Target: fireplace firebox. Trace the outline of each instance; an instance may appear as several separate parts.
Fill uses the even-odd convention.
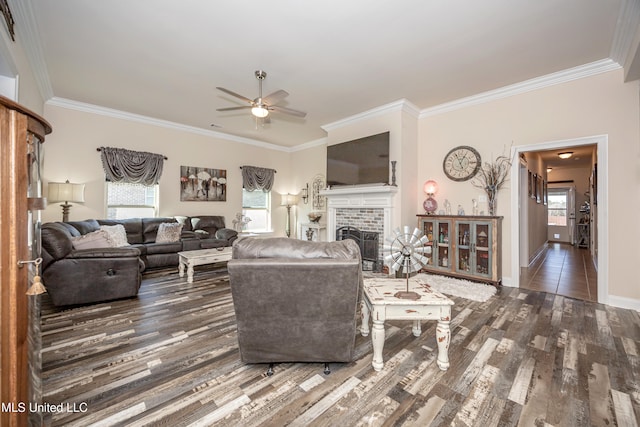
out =
[[[382,267],[382,262],[379,258],[379,232],[363,231],[351,226],[344,226],[338,228],[336,231],[336,240],[352,239],[357,243],[360,249],[363,270],[368,271],[381,271]]]

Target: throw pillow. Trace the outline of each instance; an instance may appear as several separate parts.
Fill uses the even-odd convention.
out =
[[[81,236],[71,238],[74,249],[80,250],[84,249],[107,248],[112,247],[112,243],[110,239],[108,234],[103,230],[97,230]]]
[[[105,231],[108,235],[114,248],[117,247],[129,246],[127,239],[125,228],[122,224],[115,224],[117,225],[108,226],[104,225],[100,226],[100,229]]]
[[[161,223],[159,226],[156,238],[156,243],[166,243],[179,242],[183,225],[179,223]]]

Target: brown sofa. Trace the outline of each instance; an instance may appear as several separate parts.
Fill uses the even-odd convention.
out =
[[[234,243],[232,260],[228,264],[231,291],[236,315],[238,340],[241,359],[246,363],[303,362],[347,362],[352,361],[356,337],[358,306],[362,289],[361,261],[359,247],[352,239],[335,242],[313,242],[283,238],[253,238],[247,237]]]
[[[183,224],[182,232],[178,241],[167,243],[157,243],[156,238],[160,224],[180,222],[175,218],[135,218],[119,220],[90,220],[70,222],[57,222],[42,224],[42,280],[55,305],[83,304],[136,296],[141,283],[141,272],[147,269],[178,266],[178,252],[224,246],[230,246],[237,237],[237,231],[224,228],[224,218],[220,216],[199,216],[197,217],[178,217]],[[120,224],[125,228],[128,246],[111,248],[75,249],[73,239],[100,229],[101,225],[115,225]]]

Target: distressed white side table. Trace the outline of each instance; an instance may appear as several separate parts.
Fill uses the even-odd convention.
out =
[[[215,249],[207,249],[188,251],[178,252],[179,260],[179,277],[184,277],[185,268],[186,266],[187,278],[187,283],[192,283],[193,281],[194,267],[200,265],[211,264],[219,262],[228,262],[232,257],[232,247],[225,247],[221,250]]]
[[[362,319],[361,334],[366,337],[369,333],[369,318],[372,317],[372,338],[373,352],[372,365],[375,371],[380,371],[384,365],[382,355],[385,338],[384,321],[389,320],[410,320],[414,321],[412,329],[413,335],[417,337],[421,335],[421,320],[437,320],[436,337],[438,350],[437,365],[442,370],[447,370],[449,366],[448,350],[450,342],[450,335],[451,307],[455,303],[442,294],[431,289],[426,283],[414,278],[409,279],[409,290],[416,292],[421,298],[416,300],[402,299],[393,296],[399,291],[406,291],[406,279],[374,278],[364,279],[364,297],[362,301]]]

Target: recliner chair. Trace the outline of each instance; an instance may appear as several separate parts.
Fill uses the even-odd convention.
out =
[[[352,240],[333,242],[314,242],[283,238],[254,238],[248,237],[234,242],[232,259],[228,264],[231,290],[237,322],[237,331],[241,360],[246,363],[307,362],[324,362],[326,374],[329,362],[350,362],[353,358],[358,320],[357,316],[362,289],[361,257],[358,245]]]

